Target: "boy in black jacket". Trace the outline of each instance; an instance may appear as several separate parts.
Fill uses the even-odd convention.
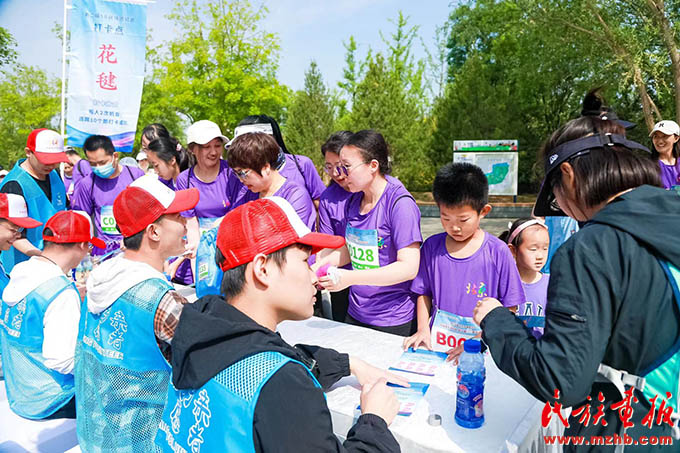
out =
[[[224,273],[221,290],[226,299],[215,296],[204,297],[183,312],[173,340],[173,385],[169,386],[168,400],[155,442],[164,451],[252,451],[263,452],[336,451],[391,452],[401,450],[387,427],[397,413],[398,403],[394,394],[386,385],[386,378],[402,385],[405,381],[345,354],[313,346],[289,346],[275,331],[278,323],[285,320],[303,320],[313,315],[316,278],[306,262],[310,254],[324,248],[336,248],[343,245],[344,238],[311,232],[302,222],[288,202],[276,196],[251,202],[227,213],[220,226],[217,239],[217,260]],[[363,386],[361,398],[362,415],[348,434],[344,445],[340,445],[333,433],[331,419],[323,391],[351,371]]]

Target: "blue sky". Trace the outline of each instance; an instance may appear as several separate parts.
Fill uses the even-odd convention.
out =
[[[353,34],[359,46],[359,55],[363,55],[369,48],[380,50],[385,48],[378,32],[382,31],[387,37],[394,28],[388,19],[395,19],[400,9],[409,18],[409,24],[419,26],[421,36],[426,45],[434,47],[435,28],[444,23],[452,7],[449,0],[427,0],[423,1],[393,0],[273,0],[265,2],[270,12],[264,23],[264,29],[278,34],[281,46],[278,76],[280,82],[294,89],[302,89],[304,73],[312,59],[316,60],[327,84],[333,87],[341,79],[345,52],[343,45]],[[59,0],[0,0],[0,26],[8,29],[17,40],[20,63],[38,66],[56,76],[61,76],[61,49],[60,42],[51,31],[56,21],[61,24],[63,16],[63,2]],[[178,31],[173,29],[173,24],[165,17],[171,10],[175,2],[171,0],[159,0],[148,7],[148,27],[152,29],[152,46],[171,39]],[[424,57],[425,53],[418,42],[414,53],[416,57]]]

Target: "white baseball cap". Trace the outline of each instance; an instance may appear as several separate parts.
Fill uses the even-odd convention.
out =
[[[136,159],[138,161],[140,161],[148,158],[146,153],[143,151],[141,151],[137,154]]]
[[[68,161],[67,157],[64,151],[63,139],[61,135],[54,131],[43,128],[33,130],[28,137],[26,147],[30,149],[35,155],[39,162],[45,165],[49,165]]]
[[[653,128],[649,135],[650,137],[657,131],[659,131],[666,135],[680,135],[680,127],[675,121],[669,120],[663,120],[656,123]]]
[[[192,124],[187,130],[187,144],[195,143],[201,145],[205,145],[215,138],[221,138],[224,144],[228,143],[229,139],[221,133],[219,126],[214,122],[207,120],[201,120]]]
[[[234,138],[226,144],[228,147],[231,143],[239,136],[249,133],[265,133],[273,136],[273,129],[270,123],[256,123],[254,124],[249,124],[236,127],[234,131]]]

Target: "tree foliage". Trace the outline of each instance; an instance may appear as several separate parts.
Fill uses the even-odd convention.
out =
[[[158,100],[159,108],[169,105],[190,122],[208,118],[217,123],[225,133],[230,134],[241,119],[251,114],[266,113],[278,119],[282,119],[289,92],[276,79],[279,46],[277,36],[262,29],[261,23],[268,11],[263,5],[256,9],[246,0],[215,0],[200,4],[195,0],[184,0],[179,2],[169,17],[180,31],[175,39],[167,44],[167,53],[160,56],[154,78],[164,99]]]
[[[324,83],[322,75],[316,62],[312,61],[305,75],[304,90],[298,91],[294,96],[288,109],[288,114],[284,132],[287,147],[296,154],[303,154],[312,158],[318,169],[322,167],[322,156],[320,152],[321,146],[334,131],[335,121],[335,114],[330,94]]]
[[[0,75],[0,164],[7,167],[19,158],[25,156],[24,150],[27,137],[32,130],[38,128],[54,128],[60,108],[60,99],[59,95],[60,85],[58,80],[48,77],[45,72],[35,67],[16,64],[11,69],[3,71]]]
[[[0,67],[7,65],[15,61],[17,56],[15,48],[16,46],[16,41],[8,30],[0,26]]]

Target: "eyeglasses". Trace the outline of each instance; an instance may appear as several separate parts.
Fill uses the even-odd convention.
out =
[[[328,175],[332,175],[334,174],[338,176],[340,175],[339,171],[340,165],[337,165],[327,164],[324,166],[324,170]]]
[[[249,170],[234,170],[234,172],[239,179],[240,180],[242,181],[246,179],[250,173],[251,173],[252,169],[247,169]]]
[[[339,176],[349,176],[350,171],[355,168],[359,167],[359,166],[368,164],[370,162],[362,162],[362,163],[349,166],[345,164],[343,164],[336,166],[336,175]]]

